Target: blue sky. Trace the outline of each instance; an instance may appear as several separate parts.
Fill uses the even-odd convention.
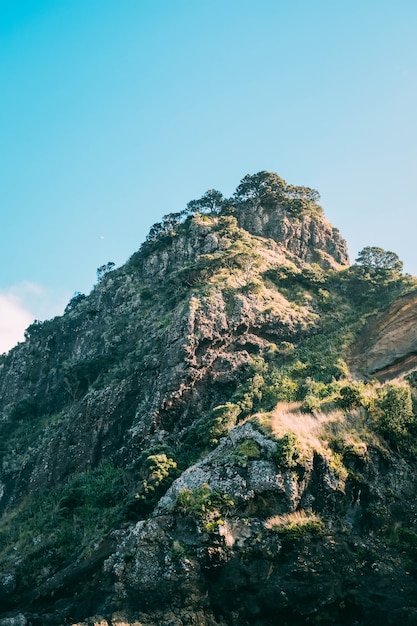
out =
[[[319,189],[325,214],[347,240],[352,261],[364,245],[377,245],[397,252],[410,273],[417,274],[416,225],[414,185],[417,162],[417,2],[410,0],[205,0],[0,0],[0,194],[2,225],[0,233],[0,353],[22,337],[23,330],[34,318],[45,319],[60,313],[75,291],[89,293],[95,281],[97,267],[109,261],[121,264],[141,245],[151,225],[167,213],[183,209],[189,200],[200,197],[210,187],[230,196],[244,175],[265,169],[276,172],[289,182]]]

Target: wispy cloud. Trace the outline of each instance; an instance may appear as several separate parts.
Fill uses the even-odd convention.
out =
[[[24,330],[36,319],[45,320],[62,313],[65,305],[70,298],[70,294],[56,294],[38,284],[24,282],[13,286],[6,290],[0,291],[0,354],[9,350],[20,341],[24,340]]]
[[[24,331],[34,318],[33,314],[25,308],[20,298],[12,293],[0,293],[0,353],[8,351],[18,342],[23,340],[24,336]]]

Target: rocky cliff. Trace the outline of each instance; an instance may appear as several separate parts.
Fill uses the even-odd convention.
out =
[[[334,624],[415,623],[417,616],[415,481],[415,392],[413,332],[414,279],[388,271],[381,275],[348,264],[345,241],[323,216],[313,189],[291,186],[272,173],[244,177],[233,198],[227,200],[212,190],[180,214],[171,214],[153,228],[147,240],[123,267],[106,273],[89,296],[74,296],[62,317],[28,327],[25,341],[0,359],[0,511],[0,624],[106,624],[231,626],[247,624]],[[385,385],[369,377],[402,359],[401,377]],[[391,327],[391,340],[382,341]]]
[[[380,315],[370,320],[365,327],[352,351],[353,360],[366,371],[381,379],[386,380],[408,372],[417,367],[417,293],[413,291],[403,296],[398,298]]]

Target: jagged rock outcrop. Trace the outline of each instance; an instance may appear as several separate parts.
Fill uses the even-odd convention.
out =
[[[366,474],[359,480],[342,480],[326,458],[316,454],[306,459],[297,471],[277,465],[275,443],[248,424],[233,429],[213,452],[183,473],[161,500],[151,518],[140,522],[121,534],[117,550],[105,563],[104,570],[116,577],[114,605],[123,604],[125,598],[131,598],[140,613],[172,611],[179,620],[191,610],[206,612],[206,619],[197,623],[242,625],[279,623],[306,624],[328,614],[333,622],[370,624],[381,621],[395,625],[400,615],[410,625],[417,614],[414,602],[415,582],[378,539],[379,525],[384,523],[383,509],[396,492],[396,498],[410,497],[416,480],[404,461],[395,469],[389,462],[381,473],[380,464],[386,462],[374,451],[368,451],[373,457]],[[335,526],[344,526],[345,540],[335,540]],[[368,536],[366,543],[360,537],[364,529]],[[357,457],[350,468],[359,469]],[[197,493],[195,501],[183,496]],[[398,597],[398,584],[403,588]],[[293,526],[284,525],[294,519]]]
[[[342,265],[347,265],[349,261],[346,243],[339,231],[320,215],[307,215],[300,219],[291,218],[284,208],[278,209],[260,205],[254,210],[249,210],[245,207],[240,207],[237,212],[237,217],[239,225],[250,233],[263,237],[268,237],[279,243],[283,244],[287,249],[308,263],[316,263],[326,268]]]

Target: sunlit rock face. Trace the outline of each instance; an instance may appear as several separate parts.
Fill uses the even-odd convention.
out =
[[[294,219],[284,208],[278,209],[260,203],[253,212],[246,207],[239,208],[236,214],[239,224],[246,230],[255,235],[271,239],[283,245],[298,257],[309,263],[316,263],[326,268],[349,265],[349,260],[346,243],[339,231],[335,228],[321,215],[305,215],[298,219]]]
[[[414,291],[394,301],[389,308],[376,318],[368,323],[352,350],[352,360],[356,367],[384,379],[394,378],[399,375],[417,367],[417,292]]]

